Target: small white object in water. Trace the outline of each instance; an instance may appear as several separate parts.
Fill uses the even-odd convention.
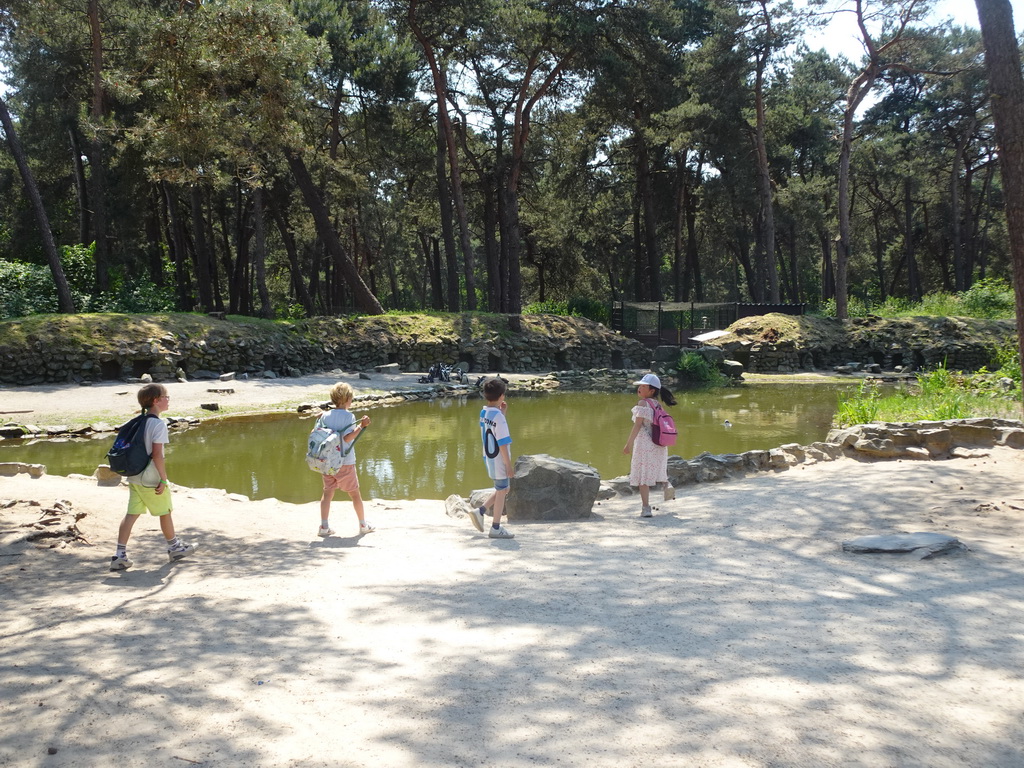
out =
[[[722,425],[726,428],[730,428],[733,426],[732,424],[729,420],[725,420]]]

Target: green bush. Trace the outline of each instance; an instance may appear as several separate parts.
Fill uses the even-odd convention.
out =
[[[607,303],[592,298],[579,296],[574,296],[568,302],[568,311],[570,315],[582,317],[607,325],[610,319],[610,311]]]
[[[95,268],[92,246],[75,245],[62,247],[61,262],[77,312],[155,313],[175,310],[177,306],[175,294],[171,289],[158,287],[146,278],[126,278],[120,268],[111,270],[111,288],[105,293],[94,292]],[[21,317],[34,314],[56,313],[59,308],[57,292],[49,266],[18,262],[0,261],[0,318]]]
[[[57,312],[59,308],[57,294],[50,269],[46,266],[16,262],[0,261],[0,317],[5,318],[21,317],[33,314],[50,313]]]
[[[546,300],[542,302],[534,302],[526,306],[522,310],[524,314],[551,314],[563,316],[567,316],[570,314],[567,302],[561,301]]]
[[[725,383],[725,376],[711,363],[702,355],[692,352],[686,352],[679,359],[677,363],[677,370],[681,379],[693,383],[713,385],[721,385]]]
[[[985,318],[1009,318],[1015,316],[1015,299],[1013,289],[1005,280],[988,278],[976,282],[971,288],[960,294],[961,301],[965,314],[972,317]]]

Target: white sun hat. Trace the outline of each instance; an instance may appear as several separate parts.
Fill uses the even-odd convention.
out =
[[[659,377],[651,372],[643,376],[640,380],[632,383],[633,386],[637,386],[641,384],[647,385],[656,389],[661,389],[661,383]]]

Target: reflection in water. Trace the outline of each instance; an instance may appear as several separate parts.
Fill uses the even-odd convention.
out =
[[[369,410],[373,423],[356,448],[359,479],[364,498],[440,498],[490,485],[480,455],[478,416],[482,401],[474,397]],[[182,433],[172,433],[167,457],[171,481],[191,487],[215,487],[257,498],[275,497],[295,503],[319,499],[321,478],[306,468],[303,447],[314,420],[290,414],[276,414],[253,418],[222,419]],[[689,459],[705,451],[718,454],[770,448],[790,442],[805,444],[825,438],[834,414],[839,386],[805,385],[759,385],[721,391],[676,393],[679,404],[671,409],[680,430],[679,443],[669,452]],[[511,395],[507,414],[513,438],[513,456],[542,453],[590,464],[606,479],[628,473],[629,458],[621,452],[630,428],[630,410],[637,400],[634,394],[571,393],[550,395]],[[103,460],[111,435],[89,440],[0,441],[0,461],[22,461],[46,464],[51,474],[92,473]]]

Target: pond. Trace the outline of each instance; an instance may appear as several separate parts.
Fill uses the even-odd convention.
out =
[[[364,498],[440,499],[490,485],[480,455],[478,416],[482,401],[475,396],[454,399],[414,402],[397,407],[368,409],[373,424],[357,444],[358,470]],[[191,487],[216,487],[258,499],[273,497],[290,502],[305,502],[319,498],[320,477],[304,465],[304,444],[314,419],[291,414],[214,420],[172,436],[168,451],[168,475],[174,483]],[[680,404],[670,409],[680,431],[679,441],[669,452],[689,459],[705,451],[720,454],[772,448],[787,443],[808,444],[826,437],[843,384],[760,385],[676,394]],[[544,453],[593,465],[605,480],[628,473],[629,457],[621,453],[630,429],[630,409],[636,402],[636,394],[616,393],[511,394],[507,414],[513,438],[513,455]],[[0,460],[46,464],[51,474],[92,473],[104,459],[112,436],[104,435],[89,439],[0,440]]]

